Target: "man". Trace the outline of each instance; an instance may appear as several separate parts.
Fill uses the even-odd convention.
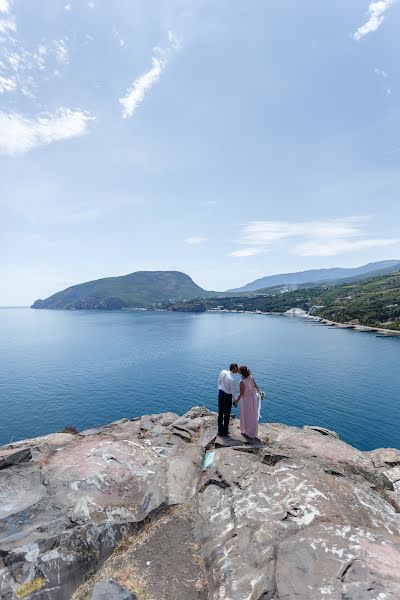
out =
[[[233,375],[238,373],[238,366],[236,363],[232,363],[229,368],[229,370],[222,370],[219,376],[218,381],[218,435],[226,438],[229,434],[229,424],[232,406],[232,401],[236,401],[236,392],[235,381]]]

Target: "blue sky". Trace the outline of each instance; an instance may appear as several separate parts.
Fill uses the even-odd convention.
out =
[[[320,267],[354,266],[375,260],[400,257],[399,204],[400,176],[400,75],[399,50],[400,2],[388,0],[275,1],[189,0],[64,0],[41,0],[40,6],[31,0],[0,0],[0,304],[28,304],[75,283],[139,270],[170,269],[185,271],[205,288],[223,290],[269,274]]]

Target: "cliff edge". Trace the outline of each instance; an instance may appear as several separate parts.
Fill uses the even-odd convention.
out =
[[[28,598],[38,600],[128,599],[295,600],[396,600],[400,599],[400,450],[389,449],[361,452],[338,439],[335,433],[321,428],[297,428],[276,424],[260,424],[259,443],[245,443],[233,419],[231,439],[216,439],[216,414],[197,406],[181,417],[170,412],[132,420],[126,419],[78,434],[59,433],[0,447],[0,596],[2,600]]]

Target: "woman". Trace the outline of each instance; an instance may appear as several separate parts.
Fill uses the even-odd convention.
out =
[[[239,372],[242,377],[240,384],[240,393],[237,399],[234,403],[235,408],[241,401],[240,412],[240,429],[243,436],[249,438],[256,438],[258,434],[258,398],[257,393],[261,393],[247,366],[239,366]]]

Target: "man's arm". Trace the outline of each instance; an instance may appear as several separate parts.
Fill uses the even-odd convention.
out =
[[[235,382],[232,376],[230,379],[230,387],[232,395],[234,402],[236,399],[237,394],[236,391],[236,387]]]
[[[220,374],[219,373],[218,382],[218,388],[220,388],[221,381],[222,377],[222,370]]]

